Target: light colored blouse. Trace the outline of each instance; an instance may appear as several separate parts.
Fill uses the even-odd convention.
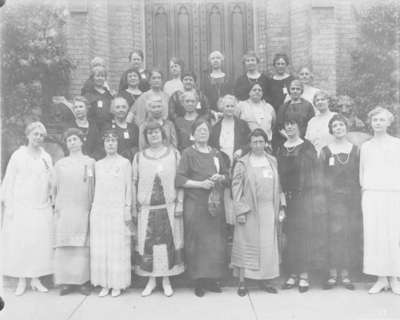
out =
[[[221,125],[221,129],[219,142],[221,150],[221,151],[228,155],[231,162],[232,164],[234,149],[234,121],[226,121],[222,120]]]
[[[308,123],[305,138],[311,142],[314,146],[318,154],[318,155],[323,147],[329,144],[334,140],[333,136],[329,133],[329,129],[328,125],[331,118],[337,113],[328,111],[324,114],[318,114],[312,118],[310,120]]]
[[[182,83],[181,79],[174,79],[167,81],[164,85],[164,92],[170,96],[171,96],[177,91],[184,91],[183,83]]]

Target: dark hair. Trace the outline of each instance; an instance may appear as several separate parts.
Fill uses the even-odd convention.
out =
[[[141,78],[141,74],[135,69],[133,68],[129,68],[129,69],[125,71],[124,75],[124,79],[123,79],[126,83],[127,85],[128,81],[128,74],[133,73],[135,73],[138,77],[140,83]]]
[[[129,61],[131,61],[132,55],[135,54],[139,55],[141,58],[143,62],[144,58],[144,54],[143,51],[139,49],[136,49],[130,52],[128,57]]]
[[[114,129],[108,129],[106,130],[105,130],[102,136],[103,141],[108,138],[111,137],[112,137],[118,140],[119,136],[117,131]]]
[[[184,60],[180,58],[174,57],[172,57],[169,61],[169,67],[172,63],[174,64],[178,64],[181,68],[181,73],[183,73],[185,65]]]
[[[162,71],[160,70],[162,69],[156,68],[152,68],[149,73],[149,78],[151,78],[152,77],[155,72],[156,74],[156,72],[160,74],[162,79],[164,79],[164,75]]]
[[[201,125],[205,123],[207,126],[210,133],[211,135],[211,129],[212,129],[211,125],[208,120],[202,117],[198,117],[194,122],[191,127],[192,135],[193,135],[197,128]]]
[[[261,86],[260,87],[261,89],[264,94],[264,90],[262,84],[260,82],[256,81],[257,82],[252,83],[249,88],[249,92],[252,90],[255,85]]]
[[[144,130],[143,128],[143,133],[146,144],[150,144],[149,143],[147,135],[150,130],[152,130],[159,129],[161,132],[163,141],[165,141],[167,138],[166,134],[164,129],[160,123],[156,121],[150,120],[145,125]]]
[[[344,123],[346,127],[347,130],[348,128],[348,122],[346,118],[343,115],[339,114],[335,114],[330,120],[328,124],[329,132],[332,136],[333,132],[333,128],[332,130],[333,124],[336,120],[337,121]]]
[[[197,80],[197,78],[194,72],[190,71],[183,73],[181,77],[182,81],[185,77],[189,77],[193,78],[194,82],[198,81]]]
[[[254,50],[250,50],[248,51],[244,54],[242,58],[242,62],[245,63],[245,60],[250,57],[251,57],[255,58],[257,63],[261,62],[260,61],[260,59]]]
[[[263,137],[264,140],[267,144],[269,140],[268,137],[268,136],[263,129],[259,128],[255,128],[249,135],[248,137],[248,141],[250,144],[252,136],[253,137]]]
[[[298,124],[296,125],[300,128],[302,126],[303,122],[298,115],[290,113],[289,113],[285,115],[283,123],[283,127],[285,127],[286,124]]]
[[[274,67],[275,65],[275,64],[279,59],[283,59],[286,63],[288,66],[289,64],[289,59],[287,55],[288,54],[282,53],[278,53],[274,55],[273,62]]]
[[[66,144],[66,140],[70,137],[74,135],[80,138],[81,141],[83,142],[84,135],[82,131],[80,129],[76,128],[69,128],[64,131],[63,138],[63,139]]]

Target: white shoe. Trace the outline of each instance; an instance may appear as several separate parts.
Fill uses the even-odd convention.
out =
[[[15,293],[16,296],[20,296],[24,294],[26,290],[27,282],[26,284],[26,279],[24,278],[20,278],[18,282],[18,283]]]
[[[113,297],[117,297],[121,295],[121,290],[119,289],[112,289],[111,296]]]
[[[104,297],[108,295],[109,293],[109,289],[107,288],[102,288],[99,294],[97,295],[100,297]]]
[[[164,277],[162,283],[164,294],[167,297],[171,297],[174,293],[173,289],[172,288],[168,277]]]
[[[390,285],[393,293],[400,295],[400,281],[398,277],[390,277]]]
[[[149,280],[146,286],[141,295],[143,296],[141,297],[146,297],[151,295],[153,291],[156,287],[156,283],[155,278],[152,282],[152,280]]]
[[[378,277],[378,279],[376,283],[372,286],[368,293],[371,294],[375,294],[379,293],[384,290],[388,290],[389,288],[389,284],[387,278],[388,277]]]
[[[31,283],[31,287],[33,291],[37,291],[43,293],[50,291],[44,286],[43,285],[38,278],[32,278]]]

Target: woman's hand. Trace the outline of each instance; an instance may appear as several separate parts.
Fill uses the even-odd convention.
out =
[[[204,180],[200,182],[199,183],[199,187],[205,189],[205,190],[209,190],[213,188],[214,186],[214,182],[209,179],[205,179],[207,180]]]
[[[245,224],[247,219],[246,217],[247,216],[243,214],[238,216],[237,215],[237,219],[236,217],[238,223],[241,224]]]
[[[214,174],[214,175],[209,178],[209,179],[215,183],[216,182],[221,182],[225,180],[225,176],[220,174]]]
[[[242,155],[242,151],[243,150],[240,149],[236,150],[233,154],[233,159],[235,160],[239,159]]]
[[[283,222],[285,220],[286,216],[285,212],[283,208],[281,208],[278,215],[278,220],[279,222]]]

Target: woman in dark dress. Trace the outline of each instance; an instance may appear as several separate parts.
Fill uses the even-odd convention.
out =
[[[289,94],[289,88],[290,84],[294,77],[288,73],[287,69],[289,64],[289,59],[287,55],[282,53],[279,53],[274,56],[273,61],[273,66],[275,70],[275,73],[270,80],[269,78],[268,89],[269,103],[274,107],[276,112],[277,112],[280,106],[284,103],[286,98]]]
[[[277,151],[278,167],[282,188],[285,194],[287,203],[287,219],[283,226],[283,230],[287,237],[287,246],[283,256],[283,266],[290,275],[281,288],[290,289],[297,285],[301,294],[309,289],[309,272],[316,268],[324,268],[325,248],[325,242],[326,228],[324,208],[324,201],[316,151],[310,142],[301,138],[300,133],[299,119],[295,117],[287,117],[284,122],[284,126],[288,139]]]
[[[118,136],[118,154],[126,158],[132,162],[134,154],[138,151],[139,135],[139,130],[138,126],[134,123],[128,123],[126,120],[129,108],[128,103],[124,97],[118,96],[112,100],[111,105],[111,110],[114,116],[113,120],[105,126],[105,130],[113,130]]]
[[[81,96],[77,96],[73,99],[72,110],[75,118],[73,122],[67,124],[65,129],[70,128],[76,128],[80,129],[83,134],[83,141],[82,152],[86,155],[97,160],[103,156],[103,151],[102,142],[99,129],[96,124],[93,120],[88,120],[87,116],[89,105],[88,101],[85,97]]]
[[[119,92],[119,95],[125,98],[128,103],[130,109],[134,103],[140,96],[143,93],[139,88],[141,76],[139,72],[136,69],[132,68],[127,70],[124,74],[125,76],[125,80],[127,84],[127,87]]]
[[[140,80],[138,88],[143,92],[148,91],[150,88],[149,82],[150,74],[148,70],[144,69],[144,55],[142,50],[138,49],[137,49],[130,52],[129,57],[129,61],[131,65],[129,69],[133,69],[139,72],[140,76]],[[128,86],[126,74],[130,70],[126,70],[122,75],[120,81],[119,88],[119,92],[125,90]]]
[[[246,73],[239,77],[236,81],[234,92],[237,99],[241,101],[247,100],[249,97],[249,93],[252,86],[256,83],[260,84],[263,91],[263,98],[265,101],[269,101],[268,93],[269,91],[268,87],[270,80],[266,75],[258,70],[258,65],[260,60],[254,51],[248,51],[243,57],[243,63],[245,67]]]
[[[182,94],[186,92],[193,92],[198,97],[197,102],[195,107],[196,111],[199,115],[208,117],[209,109],[207,98],[200,91],[196,89],[196,77],[194,73],[189,72],[182,74],[183,91],[178,91],[174,92],[170,98],[168,103],[169,107],[168,116],[170,120],[174,122],[179,117],[183,117],[185,114],[185,110],[182,99]]]
[[[340,115],[334,115],[329,122],[329,131],[334,137],[334,141],[323,148],[321,152],[320,157],[322,164],[324,181],[328,212],[328,253],[329,277],[324,284],[324,289],[330,289],[338,284],[339,271],[341,284],[346,288],[350,290],[354,290],[354,286],[350,279],[349,274],[350,269],[356,267],[360,267],[361,255],[361,246],[360,242],[361,236],[361,204],[359,178],[359,152],[356,146],[349,142],[346,138],[348,125],[345,118]]]
[[[223,187],[227,180],[227,168],[220,152],[212,148],[208,144],[211,129],[209,123],[205,120],[200,118],[193,125],[192,133],[195,141],[194,145],[183,151],[176,177],[176,187],[183,187],[185,191],[183,213],[185,234],[184,239],[184,249],[188,275],[191,279],[195,280],[195,294],[200,297],[204,295],[205,291],[222,292],[218,280],[223,277],[227,268],[227,261],[225,227],[225,218],[223,210]]]
[[[92,73],[94,84],[93,88],[92,88],[86,92],[85,97],[88,101],[90,105],[90,108],[88,112],[88,118],[96,122],[96,124],[100,130],[103,130],[105,124],[112,119],[112,115],[110,110],[110,106],[112,98],[112,95],[109,90],[105,85],[105,82],[107,78],[107,73],[104,67],[98,66],[93,68]]]
[[[304,138],[309,120],[315,116],[313,105],[301,97],[303,90],[303,84],[299,80],[295,79],[290,84],[289,90],[290,94],[290,100],[286,102],[280,106],[277,114],[275,130],[272,143],[274,151],[280,145],[287,139],[286,132],[284,128],[284,121],[289,117],[296,118],[299,125],[300,137]]]
[[[209,56],[210,72],[206,75],[201,87],[202,91],[205,95],[208,101],[211,110],[218,113],[218,100],[223,96],[227,94],[232,94],[233,92],[232,84],[228,78],[228,75],[222,71],[222,64],[224,60],[224,56],[221,52],[217,51],[212,51]]]

